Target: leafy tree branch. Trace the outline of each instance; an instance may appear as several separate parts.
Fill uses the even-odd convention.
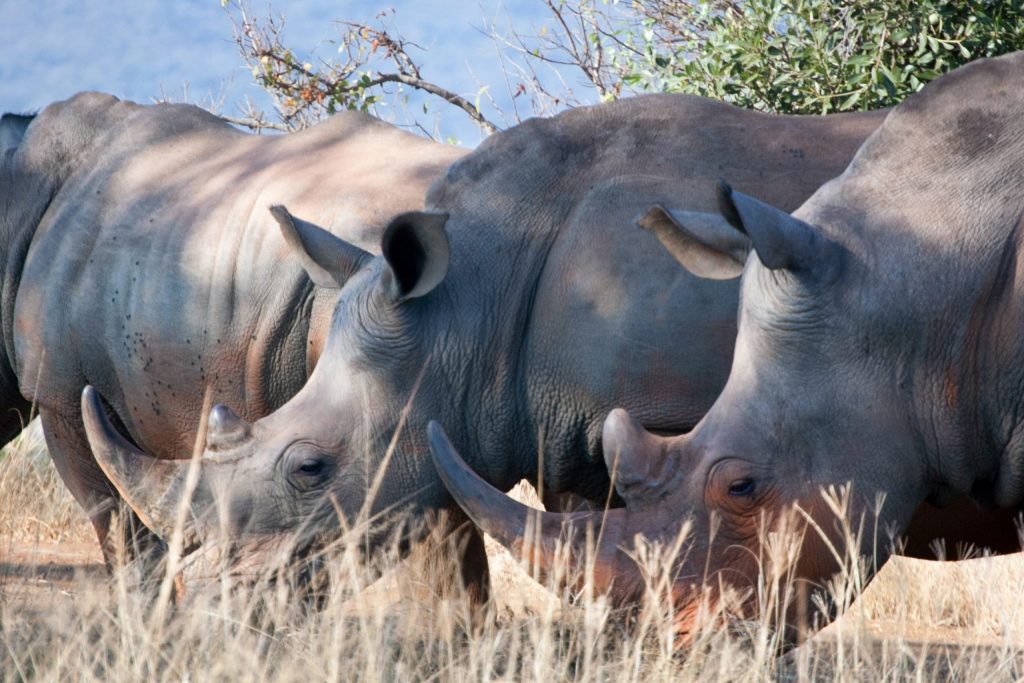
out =
[[[282,39],[283,17],[254,18],[243,3],[233,6],[234,39],[255,80],[274,98],[276,112],[286,130],[305,128],[326,116],[344,109],[373,111],[389,85],[407,86],[439,98],[461,110],[488,134],[498,128],[486,118],[475,104],[451,90],[424,78],[409,49],[417,46],[390,32],[382,21],[384,13],[378,14],[379,25],[348,21],[336,21],[340,34],[337,60],[300,61]],[[272,128],[265,121],[254,119],[255,127]]]

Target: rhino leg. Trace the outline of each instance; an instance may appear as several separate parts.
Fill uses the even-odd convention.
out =
[[[108,569],[112,570],[133,563],[143,579],[156,577],[150,570],[155,568],[163,557],[164,545],[158,537],[146,528],[132,510],[122,502],[119,495],[100,469],[93,456],[80,418],[69,419],[53,411],[42,409],[40,415],[45,439],[53,462],[60,476],[77,501],[86,511],[97,535]]]
[[[461,509],[441,511],[431,524],[433,530],[422,540],[420,548],[425,555],[430,576],[437,580],[432,591],[438,595],[443,595],[451,588],[452,576],[448,570],[454,558],[458,565],[457,570],[462,589],[474,609],[474,620],[490,597],[490,584],[489,567],[482,534]]]
[[[475,607],[482,607],[490,600],[490,581],[489,566],[482,533],[466,517],[459,529],[455,531],[460,557],[460,573],[463,586],[471,603]]]

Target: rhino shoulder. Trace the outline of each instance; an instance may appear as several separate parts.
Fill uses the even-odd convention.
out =
[[[92,149],[98,137],[115,125],[139,105],[123,102],[111,95],[95,92],[82,92],[68,99],[50,104],[35,116],[30,129],[21,142],[23,163],[33,172],[49,177],[64,177],[85,154]]]

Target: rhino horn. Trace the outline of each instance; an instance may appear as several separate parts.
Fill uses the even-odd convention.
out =
[[[627,598],[631,592],[625,588],[634,586],[642,580],[636,565],[618,548],[619,540],[625,537],[628,519],[623,509],[558,513],[537,510],[524,505],[493,487],[473,471],[458,454],[440,425],[433,421],[428,424],[428,440],[435,465],[448,491],[477,526],[515,554],[528,562],[539,578],[551,577],[560,582],[579,584],[587,578],[575,569],[592,561],[593,589],[599,593],[611,593],[613,597]]]
[[[86,386],[82,395],[82,414],[88,440],[94,456],[103,471],[125,501],[148,528],[164,539],[170,539],[176,527],[180,497],[186,489],[186,479],[190,463],[186,460],[170,460],[153,458],[142,452],[120,434],[110,422],[98,393],[92,386]],[[193,535],[192,528],[185,528],[186,546],[192,545]]]

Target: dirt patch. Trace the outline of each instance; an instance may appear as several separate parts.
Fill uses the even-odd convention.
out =
[[[11,610],[40,613],[48,611],[57,603],[72,600],[77,592],[88,586],[106,580],[107,574],[97,544],[67,542],[60,544],[44,543],[7,545],[0,554],[0,604]]]

